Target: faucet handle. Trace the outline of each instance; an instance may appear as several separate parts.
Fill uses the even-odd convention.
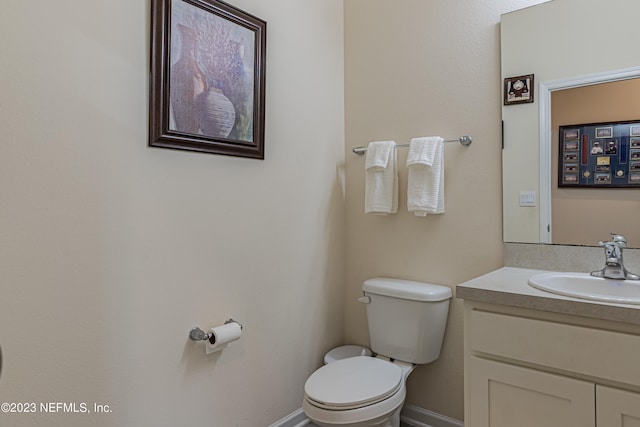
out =
[[[611,238],[610,241],[600,241],[599,244],[601,246],[606,246],[611,244],[615,244],[617,246],[621,248],[625,248],[627,245],[627,241],[625,236],[615,233],[610,233]]]
[[[625,236],[618,234],[614,233],[610,233],[611,237],[611,241],[619,246],[619,247],[624,248],[627,246],[627,241],[625,237]]]

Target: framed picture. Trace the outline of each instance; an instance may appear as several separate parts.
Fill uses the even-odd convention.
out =
[[[598,184],[610,184],[611,182],[611,174],[601,173],[596,173],[595,176],[595,182]]]
[[[598,138],[609,138],[613,136],[613,127],[600,127],[595,129],[595,137]]]
[[[640,132],[640,119],[629,121],[604,122],[581,124],[568,124],[558,126],[559,135],[558,140],[558,187],[585,188],[640,188],[640,135],[633,137],[633,132]]]
[[[533,73],[528,75],[505,78],[504,81],[504,105],[508,105],[526,103],[530,103],[534,101],[534,77]]]
[[[151,56],[149,138],[149,146],[260,159],[264,159],[266,41],[266,22],[220,0],[151,0]]]
[[[579,139],[580,131],[579,129],[565,129],[564,132],[564,139],[566,140],[575,139]]]
[[[579,149],[579,141],[577,140],[569,140],[564,142],[564,151],[578,151]]]
[[[601,141],[597,140],[592,140],[591,143],[590,154],[593,155],[598,156],[603,154],[604,150]]]

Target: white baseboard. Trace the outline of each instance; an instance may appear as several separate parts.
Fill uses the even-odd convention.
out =
[[[302,427],[310,425],[311,421],[307,418],[302,409],[301,408],[272,424],[268,427]]]
[[[401,421],[413,427],[465,427],[462,422],[410,404],[405,404],[401,413]],[[268,427],[303,427],[312,424],[306,416],[301,408],[286,416]]]
[[[464,427],[463,422],[422,408],[411,404],[405,404],[401,413],[401,421],[415,427]]]

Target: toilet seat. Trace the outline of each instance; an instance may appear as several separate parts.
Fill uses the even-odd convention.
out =
[[[390,362],[372,357],[359,356],[337,361],[322,367],[312,374],[305,384],[305,396],[309,403],[320,408],[331,410],[346,410],[359,408],[380,402],[397,393],[403,384],[403,376],[400,367]]]

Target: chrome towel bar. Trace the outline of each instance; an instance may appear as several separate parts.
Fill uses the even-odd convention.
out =
[[[469,146],[472,142],[472,137],[467,135],[458,137],[460,138],[449,140],[442,141],[446,143],[454,142],[458,142],[464,146]],[[361,156],[367,151],[367,147],[354,147],[352,150],[353,153]],[[395,147],[409,147],[409,144],[399,144]]]

